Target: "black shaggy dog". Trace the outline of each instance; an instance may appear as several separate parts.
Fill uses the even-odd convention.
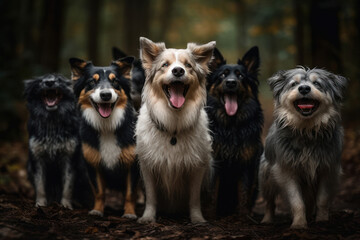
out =
[[[257,176],[260,158],[263,148],[261,140],[261,136],[263,124],[263,113],[258,98],[258,74],[260,62],[258,48],[254,47],[249,50],[237,64],[226,64],[226,62],[218,49],[214,50],[214,59],[211,66],[212,72],[208,77],[207,92],[208,90],[207,111],[210,121],[210,128],[212,132],[213,142],[213,150],[215,164],[217,196],[217,213],[220,215],[227,215],[235,212],[236,208],[250,212],[257,195]]]
[[[28,122],[29,144],[28,175],[35,189],[36,199],[36,206],[45,206],[50,202],[55,201],[59,202],[65,207],[71,209],[75,184],[84,174],[81,156],[81,150],[78,130],[79,116],[76,107],[75,99],[70,81],[61,75],[57,74],[50,74],[25,81],[25,95],[30,116]],[[82,170],[82,176],[76,174]]]
[[[142,92],[145,82],[145,71],[143,67],[140,59],[135,59],[133,62],[131,73],[131,90],[130,92],[133,104],[136,111],[139,112],[139,110],[141,106],[141,96]],[[113,47],[112,50],[113,60],[117,60],[121,58],[127,57],[127,54],[115,47]]]
[[[124,210],[124,217],[132,218],[136,218],[135,210],[136,190],[135,188],[138,182],[139,176],[135,155],[135,142],[134,131],[136,120],[136,113],[132,105],[130,93],[130,71],[134,57],[127,57],[112,62],[110,66],[104,67],[94,66],[91,62],[71,57],[70,62],[74,84],[74,90],[81,113],[81,126],[80,131],[83,154],[89,169],[90,182],[92,186],[95,202],[93,209],[88,213],[91,215],[103,216],[105,205],[105,192],[106,188],[113,188],[123,191],[125,197]]]

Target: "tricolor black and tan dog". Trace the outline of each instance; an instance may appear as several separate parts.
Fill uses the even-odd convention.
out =
[[[257,179],[259,163],[263,148],[261,138],[263,123],[263,115],[258,96],[258,75],[260,63],[259,51],[257,47],[253,47],[235,64],[227,64],[219,50],[215,48],[214,55],[214,60],[211,65],[212,72],[208,77],[207,87],[208,91],[207,112],[209,116],[211,133],[213,138],[213,151],[214,156],[217,188],[217,212],[220,216],[235,213],[237,206],[241,212],[250,212],[257,195]]]
[[[113,188],[122,190],[125,196],[124,211],[124,217],[136,218],[135,209],[136,192],[134,189],[137,183],[138,175],[136,167],[134,130],[136,121],[135,112],[131,102],[130,91],[130,74],[133,58],[127,57],[113,62],[107,67],[98,67],[89,62],[79,59],[71,58],[70,63],[72,71],[72,80],[75,81],[74,86],[74,90],[82,116],[80,133],[81,133],[82,148],[85,159],[89,166],[89,173],[95,197],[95,204],[93,209],[88,214],[102,216],[104,211],[105,193],[105,187]]]
[[[86,168],[81,169],[81,154],[80,139],[78,131],[79,115],[76,106],[75,98],[72,87],[71,81],[59,74],[49,74],[25,81],[25,95],[27,102],[27,106],[30,114],[28,122],[29,144],[28,175],[34,187],[36,196],[36,206],[40,207],[44,206],[53,201],[60,202],[64,207],[72,209],[73,204],[74,190],[75,182],[85,174],[78,175],[79,171],[83,171]]]
[[[262,222],[269,223],[273,221],[275,206],[275,198],[281,193],[289,202],[293,218],[291,228],[306,228],[308,219],[316,210],[316,221],[327,221],[329,217],[329,208],[336,191],[341,173],[341,164],[340,159],[342,151],[343,137],[343,128],[341,124],[340,108],[347,82],[346,78],[320,69],[308,69],[299,67],[294,69],[278,72],[268,81],[273,92],[275,105],[274,120],[266,139],[264,155],[261,160],[259,174],[260,188],[263,196],[267,203],[265,215]]]
[[[137,145],[136,149],[144,182],[146,194],[146,205],[144,213],[139,222],[143,223],[154,222],[158,210],[169,212],[178,212],[190,210],[191,223],[205,222],[201,211],[200,194],[201,188],[211,172],[212,165],[211,148],[211,139],[208,127],[208,119],[205,111],[206,97],[206,76],[208,72],[208,65],[211,60],[215,42],[202,45],[189,43],[186,49],[167,49],[164,43],[155,43],[145,38],[140,38],[140,55],[146,74],[146,79],[142,97],[143,102],[136,128]]]

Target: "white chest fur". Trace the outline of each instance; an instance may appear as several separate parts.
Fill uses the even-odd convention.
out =
[[[100,152],[102,160],[102,162],[106,167],[111,169],[115,167],[119,162],[120,152],[121,154],[121,148],[118,146],[117,141],[115,134],[111,132],[112,133],[101,133],[100,138]]]

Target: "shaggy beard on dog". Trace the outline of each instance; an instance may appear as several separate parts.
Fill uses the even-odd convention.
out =
[[[27,102],[27,106],[30,114],[28,122],[29,144],[28,174],[30,180],[34,186],[36,197],[36,206],[46,206],[48,202],[55,201],[61,202],[64,207],[72,208],[73,193],[75,178],[82,179],[77,174],[81,167],[81,163],[80,144],[78,130],[76,125],[79,121],[75,100],[70,81],[62,76],[57,74],[48,74],[48,75],[25,81],[25,95]]]
[[[275,199],[278,194],[282,194],[289,202],[293,217],[292,228],[303,228],[307,226],[307,219],[316,211],[316,221],[327,221],[329,217],[329,208],[336,191],[341,173],[341,167],[340,160],[343,142],[343,129],[341,125],[340,110],[347,80],[345,78],[320,69],[307,69],[300,67],[286,71],[281,71],[268,80],[274,95],[275,101],[274,122],[270,129],[266,140],[264,153],[260,165],[259,179],[261,192],[267,203],[265,215],[262,222],[268,223],[273,221],[275,206]]]
[[[204,108],[206,101],[205,77],[208,72],[208,64],[211,59],[215,41],[204,45],[188,44],[187,49],[166,49],[164,43],[155,43],[145,38],[140,38],[140,56],[147,76],[142,96],[143,102],[136,128],[137,144],[136,151],[138,155],[146,192],[146,206],[143,217],[138,220],[142,223],[155,222],[157,206],[168,212],[177,212],[190,207],[191,222],[204,222],[200,204],[200,191],[204,181],[211,173],[211,140],[208,128],[208,120]]]

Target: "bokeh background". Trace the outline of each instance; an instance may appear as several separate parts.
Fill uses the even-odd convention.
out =
[[[259,47],[261,56],[260,97],[265,114],[266,123],[264,133],[272,119],[272,96],[265,80],[279,70],[293,68],[300,65],[323,68],[342,75],[350,79],[343,111],[344,123],[348,132],[359,133],[360,104],[360,1],[354,0],[189,0],[0,0],[0,7],[0,82],[0,174],[0,183],[9,182],[6,174],[18,169],[16,162],[26,162],[27,135],[26,130],[27,111],[23,98],[23,80],[50,72],[59,72],[70,78],[69,57],[76,57],[92,61],[98,65],[108,65],[112,59],[111,48],[116,46],[128,54],[138,57],[139,37],[144,36],[156,41],[164,41],[168,47],[185,48],[187,42],[205,43],[214,40],[228,62],[234,62],[255,44]]]

